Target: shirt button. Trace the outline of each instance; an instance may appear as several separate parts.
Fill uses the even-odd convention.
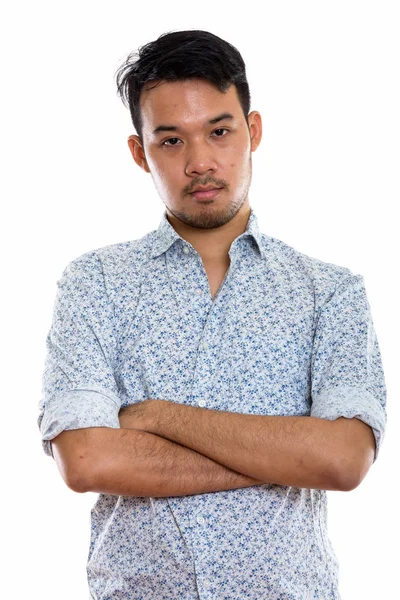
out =
[[[195,292],[197,295],[201,295],[202,294],[202,290],[199,288],[198,287],[195,291]]]
[[[190,252],[189,248],[186,246],[183,247],[183,251],[185,254],[189,254]]]
[[[205,400],[200,400],[198,403],[198,404],[200,407],[204,407],[206,404]]]
[[[205,523],[205,519],[201,516],[198,516],[197,519],[197,523],[201,525],[203,525]]]
[[[204,587],[209,588],[211,585],[211,581],[209,579],[205,579],[203,582]]]

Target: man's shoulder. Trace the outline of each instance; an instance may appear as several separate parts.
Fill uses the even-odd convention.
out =
[[[350,277],[354,277],[352,270],[348,267],[343,265],[327,261],[305,253],[301,251],[280,239],[263,234],[261,234],[266,252],[267,260],[269,259],[272,266],[283,273],[285,272],[295,280],[302,280],[311,286],[316,294],[320,296],[330,296],[341,282]]]
[[[93,268],[93,263],[98,262],[104,265],[112,264],[115,269],[131,268],[133,263],[142,261],[147,259],[152,245],[153,238],[155,231],[151,231],[140,238],[111,244],[93,249],[79,255],[70,261],[69,266],[72,269],[78,269]]]
[[[147,261],[151,251],[155,231],[151,231],[140,238],[111,244],[87,251],[73,258],[64,269],[61,282],[68,276],[76,280],[86,279],[92,282],[101,281],[112,297],[122,288],[135,287],[139,282],[143,266]]]

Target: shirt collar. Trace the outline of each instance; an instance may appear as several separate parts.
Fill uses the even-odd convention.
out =
[[[158,228],[155,232],[155,236],[153,246],[150,254],[150,258],[154,258],[167,251],[174,242],[178,240],[184,241],[184,243],[189,243],[181,237],[173,227],[168,220],[166,211],[164,211]],[[261,232],[260,234],[257,218],[253,209],[251,209],[245,232],[236,238],[250,236],[256,241],[259,252],[262,258],[265,258],[265,251]]]

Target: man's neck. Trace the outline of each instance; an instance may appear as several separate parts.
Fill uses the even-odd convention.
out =
[[[191,244],[202,258],[203,263],[217,264],[226,262],[228,258],[228,253],[231,246],[232,242],[246,230],[247,225],[251,210],[248,202],[245,202],[235,216],[227,223],[219,227],[211,229],[204,229],[191,227],[186,224],[167,211],[167,216],[168,220],[180,236]]]

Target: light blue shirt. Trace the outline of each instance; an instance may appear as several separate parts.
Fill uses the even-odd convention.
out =
[[[134,402],[157,398],[214,410],[272,416],[312,416],[330,420],[356,417],[371,426],[375,438],[377,458],[386,423],[386,389],[379,347],[362,276],[340,266],[309,257],[277,239],[261,233],[253,209],[245,232],[230,245],[230,268],[213,301],[202,259],[190,243],[181,238],[163,214],[159,227],[138,240],[114,244],[85,253],[69,263],[59,280],[51,328],[46,339],[47,353],[38,423],[45,453],[51,456],[50,440],[64,430],[94,427],[119,428],[118,410]],[[267,483],[233,490],[174,497],[137,497],[99,494],[91,513],[91,535],[87,569],[91,598],[99,600],[309,600],[338,600],[338,562],[327,532],[327,491]]]

